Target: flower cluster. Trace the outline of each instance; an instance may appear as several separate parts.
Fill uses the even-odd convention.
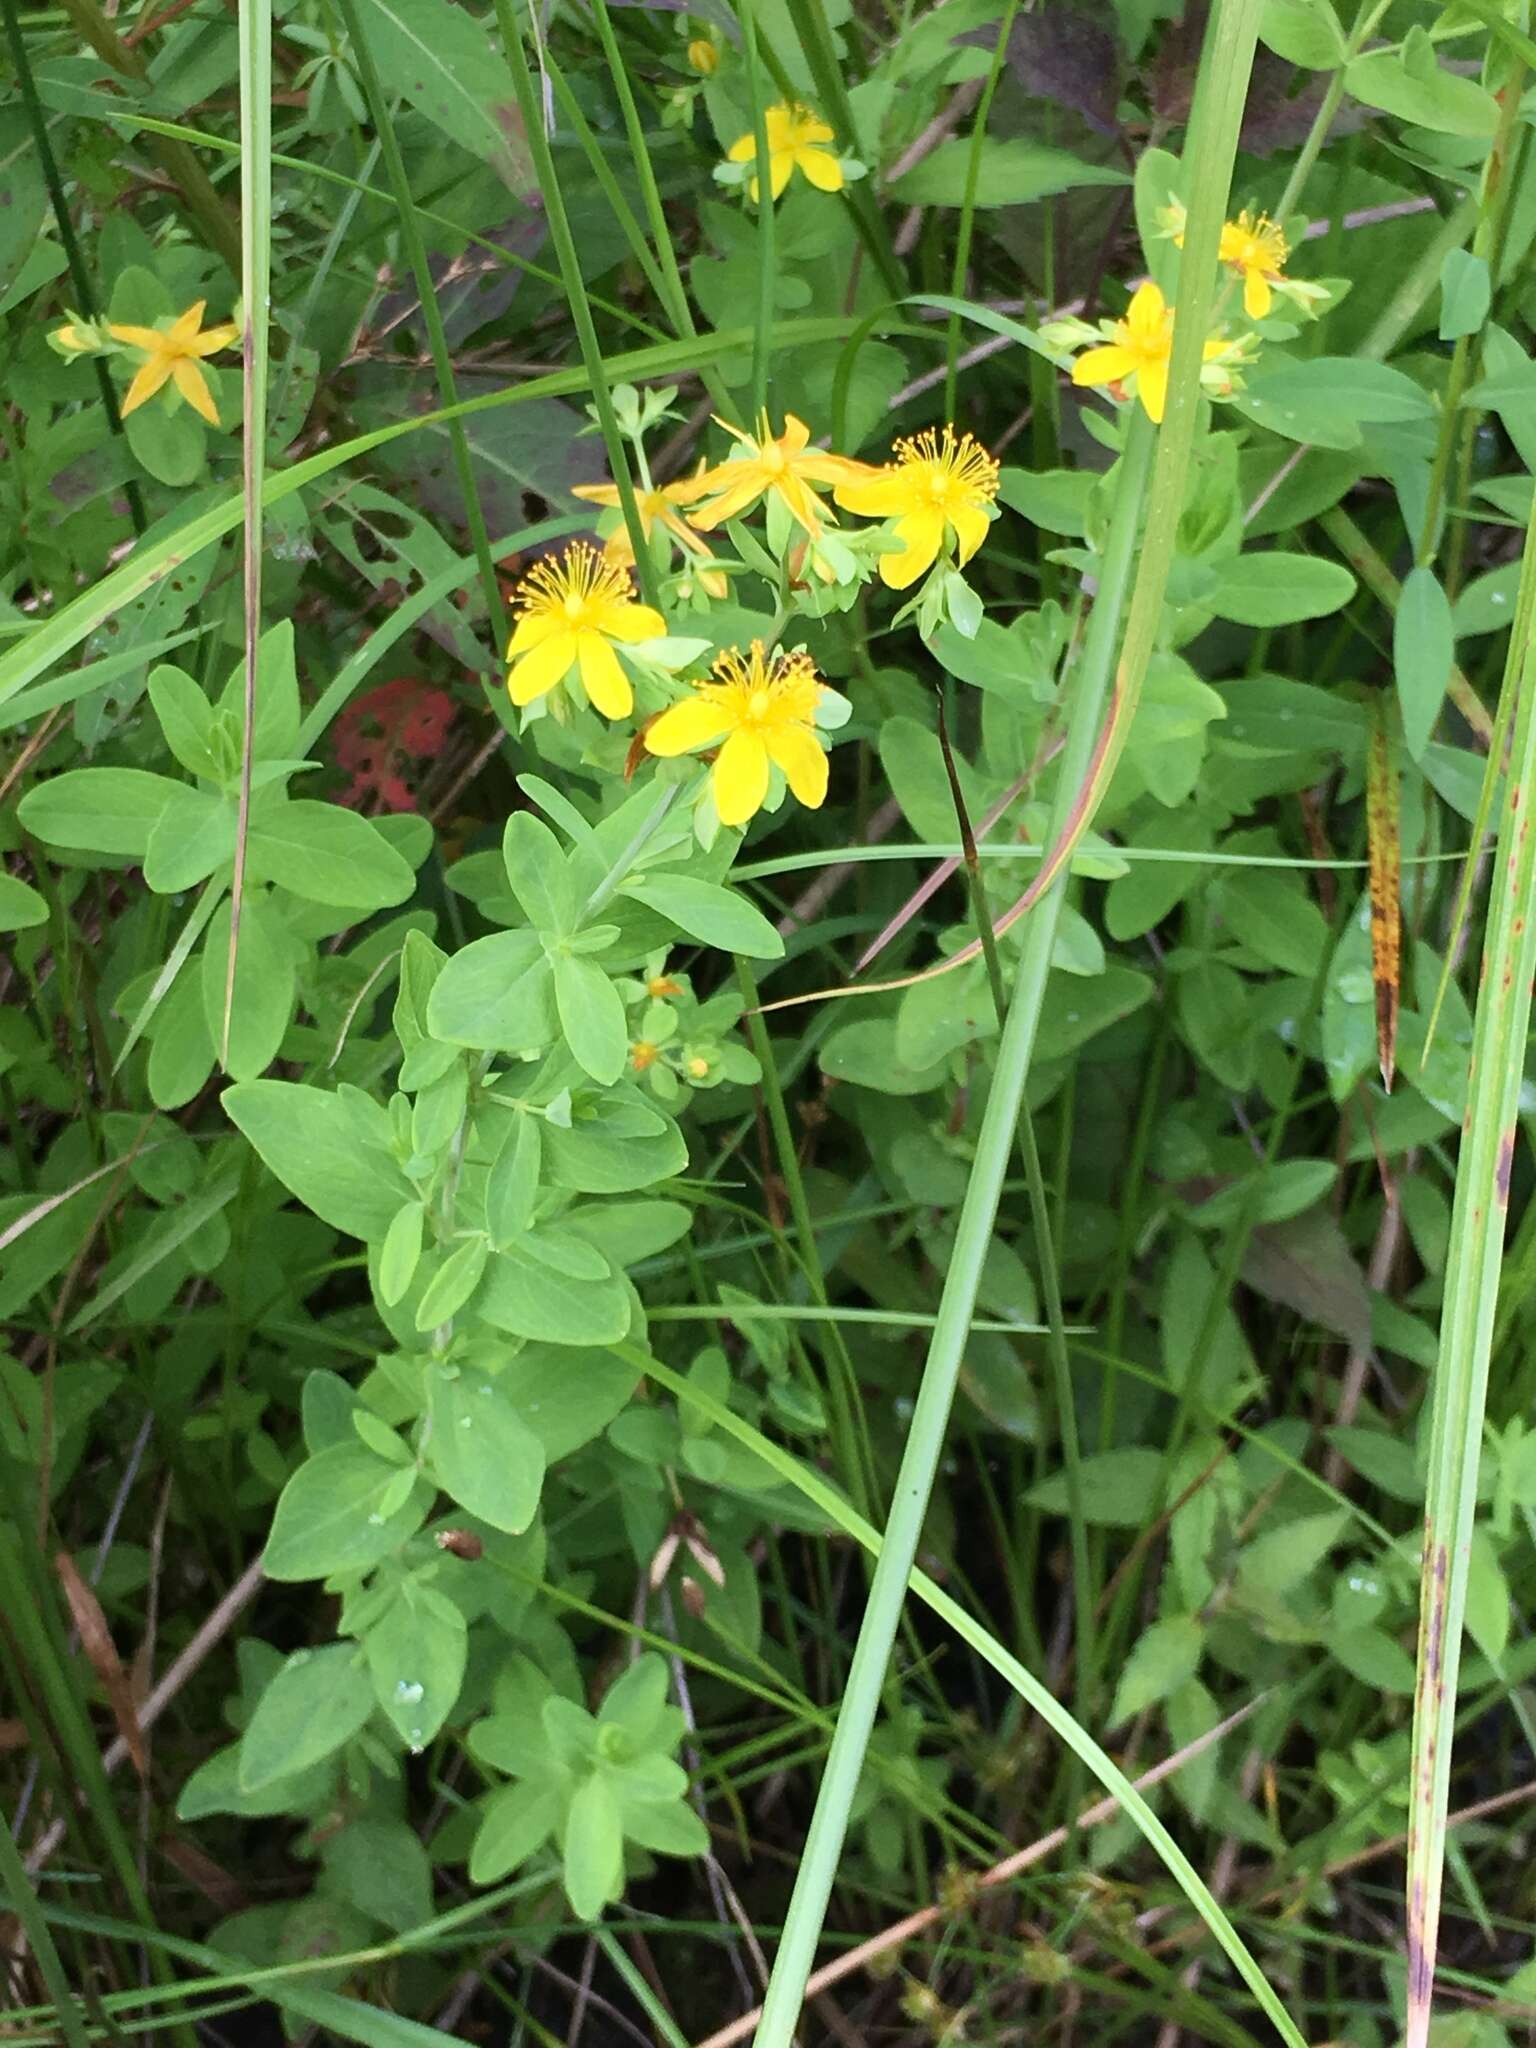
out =
[[[797,101],[770,106],[764,114],[770,193],[776,202],[797,172],[818,191],[837,194],[849,179],[863,175],[863,166],[854,159],[839,156],[831,146],[835,141],[834,129],[813,109]],[[727,185],[744,183],[749,199],[755,204],[759,197],[757,130],[750,129],[730,145],[725,162],[716,169],[717,182]]]
[[[200,300],[176,317],[152,326],[111,322],[96,324],[75,316],[48,337],[63,356],[127,353],[137,366],[122,403],[122,416],[128,417],[165,388],[168,405],[185,402],[211,426],[221,423],[204,365],[206,358],[230,346],[242,330],[235,321],[203,328],[206,301]]]
[[[727,990],[700,1001],[687,973],[668,971],[664,954],[648,959],[643,975],[622,979],[616,984],[630,1016],[629,1066],[634,1075],[664,1103],[673,1104],[688,1090],[708,1089],[726,1082],[751,1085],[761,1078],[757,1060],[735,1034],[742,1007],[739,998]]]

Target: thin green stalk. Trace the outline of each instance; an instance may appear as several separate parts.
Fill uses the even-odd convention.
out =
[[[407,257],[424,318],[441,402],[450,408],[458,402],[457,385],[441,311],[395,127],[373,55],[364,32],[356,0],[337,0],[357,64],[358,77],[381,151]],[[476,557],[496,656],[500,656],[508,637],[508,621],[477,489],[464,421],[457,417],[449,424],[449,441],[471,541]]]
[[[815,0],[787,0],[790,17],[826,112],[848,146],[861,146],[856,118],[833,44],[824,7]],[[858,231],[892,296],[899,298],[907,288],[901,265],[895,255],[886,223],[868,184],[858,183],[844,193]],[[780,68],[780,87],[788,97],[793,97]]]
[[[950,290],[957,299],[965,296],[980,174],[991,106],[1005,66],[1019,0],[1008,0],[999,26],[991,63],[975,110],[963,195],[955,241]],[[951,312],[947,329],[943,417],[952,422],[956,415],[961,326],[959,314]]]
[[[1030,1060],[1061,899],[1059,886],[1038,907],[1019,964],[934,1329],[888,1520],[813,1819],[808,1833],[758,2032],[758,2048],[788,2048],[801,2007],[930,1494],[1009,1157]],[[1132,417],[1097,597],[1088,627],[1071,724],[1060,767],[1052,830],[1061,828],[1088,766],[1110,679],[1129,589],[1152,446],[1152,429],[1139,409]]]
[[[69,271],[76,307],[87,320],[95,320],[97,309],[94,291],[85,265],[37,88],[15,0],[3,0],[3,9],[19,87]],[[117,396],[104,359],[98,356],[92,360],[112,433],[121,436],[124,430]],[[129,478],[124,488],[135,533],[142,534],[146,524],[138,479]]]
[[[770,159],[756,29],[754,0],[738,0],[737,13],[741,34],[747,88],[752,107],[755,156],[753,173],[757,186],[757,242],[758,264],[752,363],[752,418],[755,426],[766,410],[771,327],[775,280],[775,202],[770,179]]]
[[[244,718],[220,1057],[227,1064],[233,1016],[252,789],[262,604],[262,509],[265,463],[269,339],[272,206],[271,189],[271,0],[238,0],[241,210],[241,280],[244,311],[242,448],[243,526],[243,686]]]
[[[772,1043],[761,1015],[755,978],[744,956],[736,962],[751,1047],[761,1069],[763,1093],[797,1238],[801,1265],[820,1313],[827,1318],[825,1346],[832,1369],[828,1377],[835,1437],[844,1480],[862,1511],[870,1511],[875,1499],[855,1370],[838,1322],[834,1321],[815,1226],[805,1189]]]
[[[54,2006],[53,2017],[67,2048],[88,2048],[90,2038],[66,1976],[48,1924],[7,1822],[0,1821],[0,1895],[19,1923]]]
[[[610,384],[544,121],[543,109],[534,82],[512,0],[495,0],[496,16],[562,279],[565,285],[595,411],[634,558],[638,583],[647,603],[655,607],[659,600],[656,573],[637,503],[625,443],[613,408]]]
[[[1536,844],[1526,815],[1536,780],[1536,530],[1528,527],[1503,689],[1517,704],[1486,931],[1471,1054],[1472,1089],[1456,1179],[1433,1399],[1410,1792],[1407,1897],[1409,1967],[1406,2048],[1424,2048],[1428,2040],[1445,1845],[1454,1716],[1491,1351],[1536,963]]]

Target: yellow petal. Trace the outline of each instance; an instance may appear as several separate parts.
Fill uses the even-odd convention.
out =
[[[206,299],[197,302],[174,320],[168,334],[168,339],[179,346],[187,344],[197,336],[201,328],[203,314],[206,309]]]
[[[822,528],[821,508],[814,494],[794,471],[783,471],[775,478],[772,486],[796,521],[814,538],[820,535]]]
[[[526,613],[518,619],[507,649],[507,656],[510,661],[541,644],[557,631],[564,630],[565,622],[561,617],[544,612]]]
[[[1244,311],[1250,319],[1258,320],[1267,316],[1271,308],[1272,298],[1271,288],[1268,280],[1259,269],[1251,267],[1246,270],[1244,278]]]
[[[780,196],[791,178],[795,165],[795,155],[788,151],[775,151],[770,158],[770,184],[772,195],[775,200]]]
[[[603,606],[600,617],[593,620],[594,627],[612,638],[627,642],[641,641],[665,636],[667,629],[664,617],[651,607],[636,603],[623,602]]]
[[[167,381],[171,373],[171,358],[164,354],[153,354],[139,369],[131,382],[121,408],[122,417],[128,416],[155,395]]]
[[[769,778],[769,758],[762,740],[755,733],[739,730],[732,733],[721,750],[713,770],[713,787],[717,811],[723,825],[735,826],[747,823],[761,806],[767,793]]]
[[[192,338],[188,344],[189,352],[198,357],[206,357],[231,345],[240,335],[241,329],[234,323],[226,323],[208,330]]]
[[[766,109],[764,117],[764,126],[770,152],[777,153],[793,146],[793,141],[798,131],[798,124],[794,110],[790,107],[780,104]]]
[[[796,461],[797,474],[815,481],[832,484],[856,483],[884,476],[885,471],[878,467],[865,464],[829,451],[812,449],[808,451]]]
[[[219,416],[204,372],[197,361],[183,357],[172,360],[171,373],[176,388],[187,403],[208,423],[215,426],[219,425]]]
[[[766,487],[760,463],[749,460],[739,463],[723,465],[719,474],[729,477],[733,470],[740,473],[735,481],[729,484],[692,516],[692,524],[701,531],[708,531],[732,518],[755,502]]]
[[[578,497],[605,507],[612,508],[618,506],[619,498],[617,486],[611,483],[572,487],[572,494]]]
[[[934,563],[943,542],[944,514],[936,507],[929,507],[899,519],[894,529],[895,535],[905,543],[901,552],[882,554],[879,565],[881,577],[888,587],[899,590],[910,587]]]
[[[513,664],[508,677],[509,691],[514,704],[525,705],[545,694],[567,674],[577,657],[577,638],[563,626],[529,651]]]
[[[963,565],[973,557],[986,538],[991,522],[985,510],[980,505],[967,505],[951,509],[950,522],[955,529],[959,562]]]
[[[1167,309],[1163,294],[1155,282],[1149,279],[1141,284],[1133,296],[1127,311],[1126,323],[1136,337],[1152,337],[1159,333]]]
[[[129,324],[109,323],[107,331],[112,338],[126,344],[144,349],[152,353],[160,352],[166,338],[156,329]]]
[[[825,192],[836,193],[843,188],[844,176],[840,160],[830,152],[819,148],[802,148],[795,155],[795,164],[813,186]]]
[[[580,679],[590,703],[604,716],[614,719],[627,717],[633,708],[633,692],[629,680],[607,640],[598,632],[587,630],[576,634]]]
[[[895,516],[909,509],[913,502],[914,495],[910,481],[898,471],[871,469],[863,477],[838,483],[834,493],[835,504],[860,516],[879,518]]]
[[[1072,383],[1079,386],[1099,386],[1120,381],[1137,368],[1140,358],[1130,349],[1117,344],[1109,344],[1089,349],[1075,360],[1072,370]]]
[[[734,141],[727,153],[727,160],[733,162],[745,162],[756,156],[756,139],[755,132],[750,131]]]
[[[794,459],[808,446],[810,439],[810,428],[798,416],[786,414],[783,434],[780,438],[780,445],[786,459]]]
[[[804,726],[792,725],[769,737],[767,744],[770,757],[782,770],[796,799],[808,808],[819,808],[825,798],[829,776],[828,758],[812,732]]]
[[[647,750],[660,757],[669,758],[717,743],[730,729],[730,720],[719,704],[703,697],[695,696],[678,703],[662,713],[647,729],[644,740]]]
[[[1164,361],[1142,363],[1137,374],[1137,394],[1149,418],[1156,424],[1160,424],[1164,416],[1168,377],[1168,364]]]

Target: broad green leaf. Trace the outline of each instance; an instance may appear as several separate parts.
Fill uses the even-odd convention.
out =
[[[179,894],[193,887],[233,859],[236,837],[236,812],[226,796],[182,786],[175,789],[152,830],[143,863],[144,879],[149,888],[161,895]]]
[[[425,1513],[427,1489],[419,1484],[402,1505],[389,1512],[389,1500],[401,1475],[398,1468],[357,1442],[329,1448],[303,1463],[289,1480],[279,1498],[262,1564],[269,1579],[300,1580],[365,1570],[397,1548],[419,1525]]]
[[[457,1702],[464,1675],[467,1646],[466,1622],[462,1611],[440,1591],[414,1578],[403,1581],[382,1613],[370,1621],[364,1637],[368,1671],[379,1706],[414,1753],[435,1737]]]
[[[553,982],[562,1035],[577,1063],[599,1084],[610,1085],[623,1074],[628,1056],[628,1030],[623,1002],[609,976],[589,958],[557,953],[553,963]]]
[[[536,933],[515,930],[475,940],[455,953],[443,968],[432,989],[427,1012],[428,1027],[434,1036],[455,1044],[515,1053],[541,1051],[551,1043],[558,1029],[552,973]]]
[[[502,852],[509,886],[531,928],[564,936],[576,930],[580,911],[570,866],[554,832],[533,811],[514,811],[504,829]]]
[[[140,860],[144,859],[155,824],[182,786],[170,778],[131,768],[85,768],[70,770],[36,785],[21,799],[17,813],[26,830],[49,845]]]
[[[150,673],[148,688],[151,702],[168,747],[180,764],[192,774],[211,780],[218,780],[218,766],[210,749],[214,710],[200,686],[182,670],[172,665],[161,665]]]
[[[591,1345],[617,1341],[627,1333],[631,1316],[630,1295],[618,1277],[599,1280],[562,1274],[515,1242],[490,1258],[476,1303],[477,1314],[493,1327],[520,1336],[557,1344]]]
[[[1092,1454],[1081,1459],[1080,1473],[1084,1518],[1089,1524],[1112,1527],[1141,1527],[1150,1519],[1163,1469],[1163,1458],[1159,1450],[1139,1446]],[[1059,1515],[1069,1512],[1065,1473],[1057,1473],[1040,1482],[1025,1494],[1026,1503],[1044,1512]]]
[[[432,1915],[433,1873],[429,1855],[416,1831],[405,1820],[359,1817],[326,1836],[319,1846],[329,1888],[337,1891],[361,1912],[397,1933],[407,1933],[425,1924]]]
[[[623,1877],[623,1836],[619,1805],[604,1775],[594,1773],[579,1786],[567,1809],[562,1835],[565,1889],[575,1915],[584,1920],[597,1920],[606,1904],[618,1895]]]
[[[1260,366],[1231,402],[1235,410],[1290,440],[1324,448],[1349,449],[1360,446],[1368,425],[1431,418],[1434,410],[1426,393],[1407,374],[1388,365],[1355,357],[1324,357],[1267,368]]]
[[[48,914],[46,902],[40,894],[28,884],[4,872],[0,872],[0,932],[26,929],[46,922]]]
[[[300,1650],[291,1655],[263,1692],[243,1736],[239,1754],[239,1785],[249,1793],[303,1770],[333,1753],[363,1726],[374,1706],[374,1692],[356,1644],[338,1643],[314,1651]]]
[[[515,1411],[542,1445],[547,1463],[552,1464],[601,1434],[628,1404],[640,1379],[638,1368],[610,1350],[543,1345],[527,1343],[499,1378]]]
[[[1312,556],[1275,550],[1245,552],[1221,565],[1217,587],[1202,603],[1219,617],[1257,628],[1279,626],[1325,616],[1340,609],[1355,594],[1356,579],[1344,566]]]
[[[1001,141],[989,136],[983,142],[974,204],[981,207],[1021,206],[1059,193],[1090,186],[1112,186],[1130,183],[1126,173],[1117,166],[1092,165],[1074,152],[1015,138]],[[959,207],[965,202],[972,148],[969,137],[947,139],[890,187],[890,195],[901,204]]]
[[[1276,869],[1253,868],[1228,874],[1210,888],[1208,901],[1227,933],[1263,961],[1288,973],[1309,978],[1314,972],[1329,935],[1326,920],[1297,877]]]
[[[1442,341],[1452,341],[1479,331],[1487,317],[1491,298],[1491,282],[1487,260],[1464,249],[1448,250],[1442,265],[1440,277],[1441,300],[1439,336]]]
[[[478,1235],[460,1244],[436,1270],[424,1289],[416,1311],[416,1329],[425,1332],[450,1321],[471,1297],[479,1283],[490,1250],[488,1239]]]
[[[361,1133],[351,1109],[336,1096],[309,1085],[258,1079],[224,1089],[224,1109],[281,1183],[322,1220],[367,1242],[382,1241],[401,1203],[413,1198],[413,1192],[386,1149]]]
[[[1405,744],[1412,760],[1421,760],[1433,734],[1446,693],[1454,658],[1454,622],[1450,604],[1433,568],[1421,565],[1412,568],[1403,584],[1394,621],[1393,659]]]
[[[1323,71],[1336,70],[1345,60],[1345,41],[1331,0],[1265,0],[1258,28],[1259,39],[1278,56],[1301,68]]]
[[[485,1193],[485,1224],[493,1244],[502,1246],[518,1237],[529,1228],[538,1191],[542,1156],[539,1120],[528,1114],[517,1114],[509,1127],[487,1175]]]
[[[527,201],[536,199],[536,185],[505,58],[481,26],[449,0],[363,0],[366,31],[376,64],[390,85],[455,144],[494,169],[514,194]]]
[[[296,986],[292,942],[266,891],[252,889],[246,892],[240,923],[226,1071],[237,1081],[254,1080],[272,1064],[292,1016]],[[228,969],[231,911],[227,898],[215,913],[202,949],[201,977],[204,1012],[211,1041],[217,1047],[222,1043]]]
[[[1195,1616],[1183,1616],[1155,1622],[1135,1639],[1119,1678],[1108,1724],[1114,1726],[1167,1698],[1196,1675],[1204,1647],[1205,1629]]]
[[[377,1280],[380,1297],[386,1307],[392,1307],[400,1301],[411,1286],[422,1249],[424,1218],[423,1204],[415,1199],[404,1203],[391,1222],[380,1252]]]
[[[1469,581],[1457,596],[1453,609],[1454,630],[1458,640],[1502,630],[1510,625],[1519,577],[1519,563],[1507,563]]]
[[[1378,1627],[1366,1626],[1354,1629],[1333,1632],[1328,1639],[1328,1652],[1343,1668],[1371,1690],[1391,1696],[1410,1698],[1415,1690],[1415,1669],[1413,1659],[1394,1638]]]
[[[689,1151],[677,1124],[645,1106],[646,1126],[640,1130],[618,1127],[617,1120],[606,1115],[582,1119],[565,1128],[546,1122],[543,1133],[543,1148],[549,1180],[555,1185],[593,1194],[620,1194],[648,1188],[687,1169]]]
[[[1492,94],[1473,80],[1445,70],[1432,60],[1427,67],[1417,67],[1392,50],[1379,50],[1354,58],[1345,69],[1345,87],[1353,97],[1415,126],[1446,134],[1483,140],[1492,139],[1498,124],[1498,103]]]
[[[553,1835],[561,1816],[565,1795],[563,1786],[547,1778],[530,1778],[500,1787],[486,1802],[470,1855],[469,1870],[472,1881],[480,1885],[493,1884],[528,1860]]]
[[[427,1445],[428,1460],[439,1483],[458,1505],[495,1527],[517,1534],[528,1528],[537,1510],[545,1466],[544,1446],[518,1413],[513,1386],[506,1375],[493,1377],[465,1368],[453,1376],[440,1366],[433,1371],[430,1394],[431,1433]]]
[[[1282,1600],[1321,1562],[1346,1531],[1350,1518],[1348,1509],[1333,1509],[1322,1513],[1294,1518],[1266,1531],[1242,1549],[1238,1561],[1238,1591]]]
[[[277,883],[306,900],[362,913],[406,902],[415,889],[413,869],[371,821],[340,805],[296,798],[264,809],[249,827],[249,877]]]
[[[651,874],[625,884],[620,893],[667,917],[690,937],[721,950],[758,959],[778,959],[784,955],[784,942],[774,927],[752,903],[735,891],[685,874]]]

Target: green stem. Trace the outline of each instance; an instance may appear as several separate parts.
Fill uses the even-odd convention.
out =
[[[752,175],[757,183],[757,241],[758,263],[752,366],[752,415],[755,428],[766,410],[771,327],[775,277],[775,205],[770,176],[770,159],[753,0],[739,0],[737,11],[741,34],[747,88],[752,108],[755,155]]]
[[[936,1322],[853,1661],[760,2022],[756,2048],[789,2048],[830,1893],[938,1462],[1027,1079],[1065,877],[1036,908],[1020,959]],[[1086,775],[1108,692],[1130,581],[1152,447],[1152,428],[1138,408],[1132,417],[1096,602],[1088,625],[1072,720],[1057,780],[1052,833],[1065,830],[1079,786]]]
[[[977,106],[971,135],[964,190],[956,238],[950,288],[952,297],[965,297],[981,164],[991,105],[1004,68],[1019,0],[1008,0],[997,33],[992,60]],[[950,314],[946,340],[946,369],[943,416],[946,421],[955,420],[961,325],[958,313]]]
[[[551,236],[569,302],[595,411],[626,528],[634,554],[637,577],[645,601],[654,607],[660,603],[656,574],[636,499],[625,443],[613,408],[610,385],[544,122],[543,109],[532,76],[512,0],[495,0],[496,14]]]

